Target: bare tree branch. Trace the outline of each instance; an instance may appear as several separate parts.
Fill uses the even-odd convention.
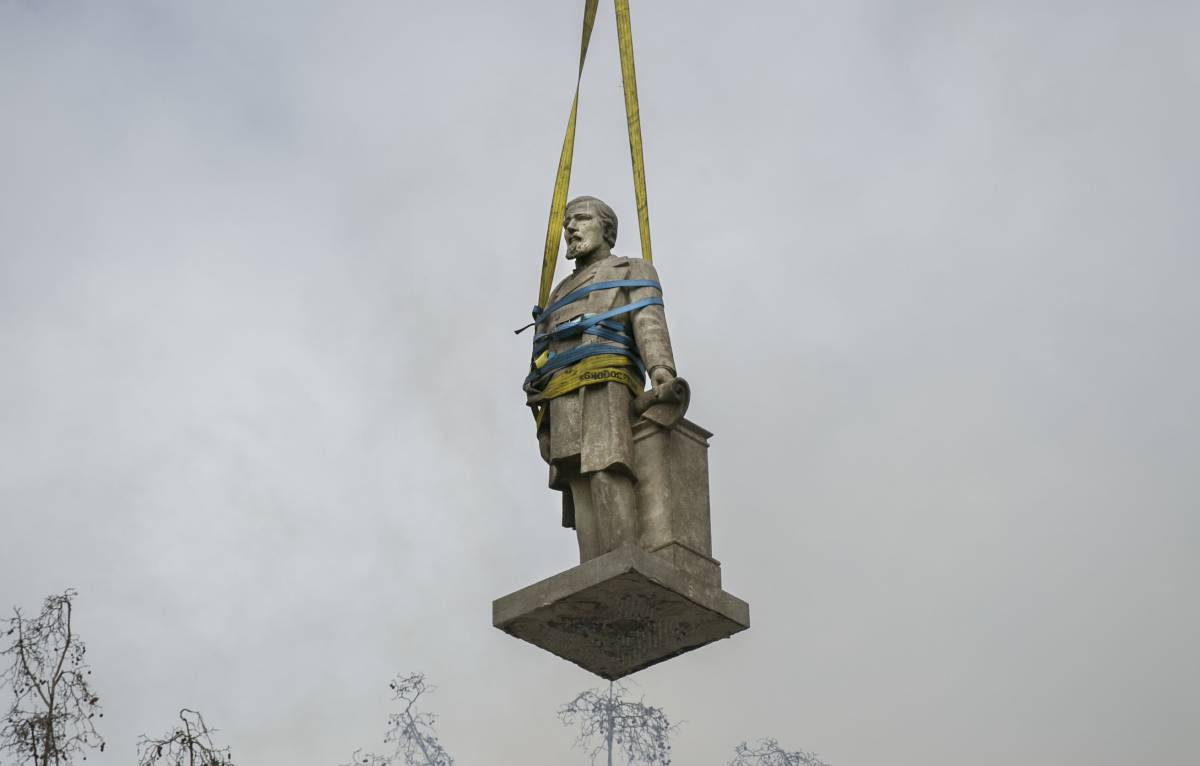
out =
[[[212,741],[212,736],[218,730],[209,728],[200,712],[185,708],[179,711],[180,725],[155,740],[143,735],[138,742],[138,766],[234,766],[229,747],[219,747]]]
[[[625,699],[629,690],[622,684],[611,681],[608,690],[589,690],[581,692],[559,710],[559,717],[563,725],[580,727],[576,745],[588,753],[594,765],[599,755],[606,754],[608,766],[614,763],[613,757],[619,752],[629,765],[667,766],[671,763],[669,735],[678,725],[672,725],[662,709],[646,705],[642,699],[636,701]]]
[[[766,738],[759,740],[753,748],[743,741],[735,749],[735,758],[729,762],[729,766],[828,766],[813,753],[802,751],[785,751],[774,738]]]
[[[391,766],[395,756],[384,756],[373,753],[364,752],[362,748],[354,751],[349,761],[341,766]]]
[[[389,684],[393,694],[392,700],[404,703],[400,711],[389,716],[384,743],[395,743],[395,752],[389,756],[357,750],[352,754],[351,761],[342,766],[390,766],[401,763],[405,766],[454,766],[454,760],[441,744],[434,728],[436,715],[418,710],[417,703],[421,696],[433,692],[436,688],[427,684],[422,673],[413,673],[406,676],[397,675]]]
[[[85,663],[86,646],[73,631],[72,612],[76,591],[69,589],[60,594],[47,597],[37,618],[26,618],[19,609],[14,608],[14,616],[6,620],[8,628],[4,635],[9,641],[0,656],[8,658],[8,667],[0,673],[0,687],[7,686],[12,690],[13,700],[0,725],[0,752],[7,752],[21,762],[31,762],[35,766],[68,763],[78,754],[86,760],[85,748],[104,750],[105,743],[95,728],[94,719],[103,717],[98,696],[92,692],[88,680],[92,669]]]

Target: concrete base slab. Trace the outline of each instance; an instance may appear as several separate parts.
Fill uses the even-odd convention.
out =
[[[749,605],[706,581],[688,575],[660,557],[629,544],[621,548],[493,601],[493,625],[513,636],[529,642],[606,679],[613,680],[749,628]]]

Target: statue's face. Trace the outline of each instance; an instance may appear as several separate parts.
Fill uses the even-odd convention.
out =
[[[571,259],[587,256],[605,245],[604,226],[593,205],[587,204],[580,204],[567,209],[564,221],[564,233],[567,244],[566,258]]]

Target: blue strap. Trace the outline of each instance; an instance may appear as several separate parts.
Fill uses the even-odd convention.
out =
[[[634,339],[625,333],[620,331],[615,331],[605,327],[601,324],[587,329],[585,333],[590,334],[630,347],[634,346]]]
[[[652,305],[664,305],[662,298],[647,298],[589,317],[563,324],[549,332],[535,335],[534,340],[535,347],[540,343],[548,343],[552,341],[582,333],[592,327],[608,319]]]
[[[532,369],[525,380],[525,388],[538,388],[553,374],[588,357],[603,354],[619,355],[628,358],[637,369],[640,376],[645,376],[645,366],[637,350],[635,339],[624,321],[612,321],[616,317],[654,305],[664,305],[662,298],[652,297],[639,300],[596,315],[581,317],[565,322],[545,333],[534,333],[532,357],[535,359],[548,349],[553,341],[585,334],[595,335],[608,342],[592,343],[575,347],[560,354],[551,353],[545,364],[540,368]],[[614,280],[585,286],[574,291],[545,309],[534,308],[534,325],[539,325],[550,317],[553,312],[580,299],[594,291],[624,287],[650,287],[662,291],[659,283],[652,280]]]
[[[623,347],[635,349],[636,342],[633,336],[624,331],[624,327],[614,328],[608,323],[601,323],[594,326],[585,328],[581,334],[591,334],[619,344]],[[533,354],[535,358],[548,348],[550,343],[549,339],[543,339],[533,345]]]
[[[534,305],[531,314],[534,321],[514,331],[514,334],[518,334],[549,319],[552,314],[559,309],[577,301],[591,293],[599,290],[626,287],[648,287],[656,289],[661,293],[662,289],[660,283],[654,280],[612,280],[585,286],[573,291],[544,309]]]
[[[535,309],[535,319],[539,324],[549,318],[554,312],[563,307],[577,301],[591,293],[600,290],[624,287],[628,288],[639,287],[650,287],[662,291],[661,284],[654,280],[612,280],[592,284],[579,288],[541,310]]]

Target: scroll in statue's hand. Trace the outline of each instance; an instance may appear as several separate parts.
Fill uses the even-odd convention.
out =
[[[631,402],[631,412],[634,418],[642,417],[667,428],[673,427],[686,413],[690,400],[690,388],[685,380],[676,376],[670,370],[665,370],[667,379],[662,382],[657,382],[652,389],[641,394]],[[652,380],[658,380],[652,371]]]
[[[668,383],[676,377],[675,373],[667,367],[660,366],[653,369],[650,373],[651,382],[654,389],[657,389],[661,386]]]

